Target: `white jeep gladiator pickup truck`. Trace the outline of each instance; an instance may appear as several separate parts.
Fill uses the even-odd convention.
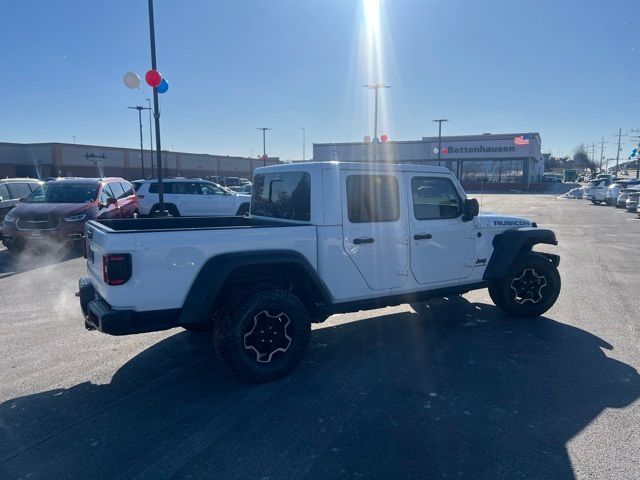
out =
[[[255,173],[249,216],[202,218],[151,218],[90,221],[86,225],[88,275],[79,280],[79,295],[86,328],[118,336],[181,327],[193,331],[211,331],[218,355],[231,370],[248,381],[263,382],[282,377],[299,363],[310,341],[310,325],[334,314],[408,303],[420,314],[430,298],[459,294],[486,287],[496,305],[513,317],[538,317],[552,306],[560,293],[559,256],[531,251],[534,244],[557,244],[554,233],[526,219],[479,213],[478,200],[468,198],[453,174],[445,168],[414,165],[310,162],[259,168]]]

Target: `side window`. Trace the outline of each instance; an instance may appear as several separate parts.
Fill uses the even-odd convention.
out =
[[[128,182],[120,182],[120,184],[124,192],[124,197],[126,197],[130,196],[134,194],[134,188],[132,184]]]
[[[6,200],[10,198],[10,195],[8,190],[5,184],[0,184],[0,198],[1,196],[3,200]]]
[[[171,194],[178,193],[176,190],[175,186],[179,184],[173,182],[165,183],[167,182],[163,183],[163,190],[164,194]],[[149,185],[149,193],[158,193],[158,183],[153,183]]]
[[[37,190],[40,186],[40,184],[38,183],[31,183],[29,184],[28,184],[31,190],[32,191],[33,191]]]
[[[124,197],[124,191],[120,183],[116,182],[113,182],[109,184],[109,185],[115,197],[115,198],[120,199]]]
[[[104,204],[106,204],[109,197],[114,198],[116,198],[113,192],[108,184],[104,184],[102,188],[100,195],[100,202]]]
[[[15,199],[28,197],[31,193],[31,189],[29,188],[28,184],[24,183],[8,183],[7,186],[11,195],[11,197]]]
[[[414,214],[417,220],[422,220],[455,218],[459,216],[461,212],[461,201],[453,184],[449,179],[433,177],[413,177],[411,180]]]
[[[389,175],[350,175],[346,179],[348,219],[352,223],[389,222],[398,220],[400,216],[399,191],[397,177]]]
[[[106,205],[109,196],[110,196],[107,190],[106,189],[106,184],[101,190],[99,197],[99,202],[104,205]]]
[[[224,193],[222,189],[217,186],[213,184],[202,183],[200,186],[201,193],[204,195],[223,195]]]
[[[308,172],[302,172],[288,171],[290,172],[270,173],[256,175],[251,202],[251,213],[258,216],[301,221],[309,221],[311,210],[311,179]]]

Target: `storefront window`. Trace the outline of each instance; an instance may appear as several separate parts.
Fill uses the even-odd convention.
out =
[[[521,183],[523,180],[523,165],[522,160],[507,159],[505,160],[468,160],[460,161],[461,165],[461,181],[473,183]]]

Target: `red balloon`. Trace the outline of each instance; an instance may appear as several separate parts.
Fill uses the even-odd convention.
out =
[[[162,75],[156,70],[150,69],[152,70],[147,71],[145,75],[145,79],[148,85],[154,88],[158,87],[162,81]]]
[[[381,134],[380,140],[383,142],[387,142],[388,140],[388,136],[387,134],[383,134],[382,136]]]

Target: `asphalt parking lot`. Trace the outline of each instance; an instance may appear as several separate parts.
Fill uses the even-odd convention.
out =
[[[299,369],[282,381],[257,386],[245,384],[226,371],[213,354],[207,337],[178,330],[127,337],[112,337],[85,330],[74,290],[85,265],[82,258],[13,257],[0,249],[0,478],[213,478],[217,479],[374,478],[636,478],[640,469],[640,250],[640,219],[623,211],[578,200],[561,200],[549,195],[483,195],[483,210],[522,215],[556,231],[560,244],[548,249],[561,255],[562,290],[559,301],[544,317],[528,320],[509,319],[492,305],[486,289],[434,305],[430,316],[421,318],[406,306],[335,316],[313,330],[311,349]]]

